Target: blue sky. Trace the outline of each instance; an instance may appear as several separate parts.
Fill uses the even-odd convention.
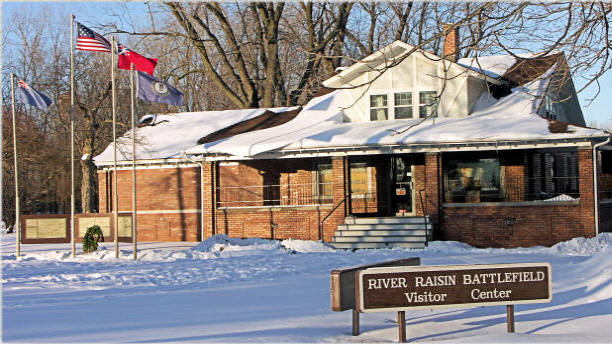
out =
[[[143,2],[118,2],[109,1],[105,2],[44,2],[30,3],[29,7],[33,10],[44,7],[48,9],[52,8],[54,12],[65,13],[67,22],[69,19],[68,15],[72,13],[81,21],[85,24],[89,24],[93,27],[100,23],[118,22],[118,16],[115,14],[123,14],[127,13],[131,19],[135,21],[142,20],[143,22],[147,20],[146,8]],[[607,72],[600,80],[600,92],[596,99],[591,103],[588,100],[594,97],[597,92],[597,87],[592,85],[578,95],[585,119],[587,125],[594,121],[601,125],[606,125],[612,128],[612,72]],[[23,2],[2,2],[2,25],[4,31],[6,22],[17,10],[23,9]],[[581,89],[585,82],[579,77],[575,78],[576,89]]]

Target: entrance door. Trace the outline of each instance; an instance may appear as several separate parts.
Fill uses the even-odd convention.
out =
[[[413,171],[412,160],[407,156],[393,156],[391,159],[391,172],[392,177],[391,192],[391,203],[393,215],[398,216],[403,216],[414,215],[414,194]]]

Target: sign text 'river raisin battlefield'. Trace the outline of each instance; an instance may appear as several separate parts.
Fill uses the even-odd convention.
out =
[[[357,277],[358,281],[357,299],[359,312],[399,311],[417,308],[432,308],[454,306],[470,306],[501,305],[550,302],[552,298],[551,281],[551,268],[549,263],[525,263],[521,264],[466,265],[372,268],[360,271]]]

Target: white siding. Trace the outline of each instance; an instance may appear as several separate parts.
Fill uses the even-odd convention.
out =
[[[345,121],[350,122],[370,121],[370,95],[387,94],[389,119],[394,119],[393,107],[394,101],[393,95],[397,92],[412,92],[413,106],[413,118],[418,118],[419,91],[435,91],[439,94],[443,90],[438,108],[438,117],[466,117],[470,111],[470,99],[468,99],[468,89],[467,76],[464,70],[454,65],[445,74],[443,65],[449,66],[449,62],[430,60],[423,56],[416,56],[421,53],[414,53],[396,66],[387,70],[380,77],[378,71],[372,71],[366,72],[351,81],[350,85],[365,85],[352,89],[345,89],[345,93],[349,106],[345,111]]]

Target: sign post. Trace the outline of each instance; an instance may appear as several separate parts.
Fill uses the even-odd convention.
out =
[[[515,332],[514,319],[514,305],[507,305],[507,332],[509,333],[513,333]]]
[[[330,277],[331,307],[333,311],[339,311],[352,310],[352,336],[359,336],[359,313],[356,307],[357,298],[356,289],[356,277],[358,272],[365,269],[376,267],[407,266],[416,266],[420,264],[420,258],[416,257],[400,259],[370,264],[343,268],[333,270]]]
[[[405,311],[398,311],[398,316],[397,320],[398,324],[398,334],[399,342],[402,343],[406,343],[406,337],[407,339],[406,332]]]
[[[379,267],[362,270],[356,274],[356,307],[359,312],[377,312],[398,311],[399,341],[405,343],[405,311],[412,309],[427,309],[455,307],[507,305],[507,332],[514,332],[514,304],[521,304],[550,302],[552,298],[551,266],[547,263],[522,263],[518,264],[467,265],[396,267]]]

